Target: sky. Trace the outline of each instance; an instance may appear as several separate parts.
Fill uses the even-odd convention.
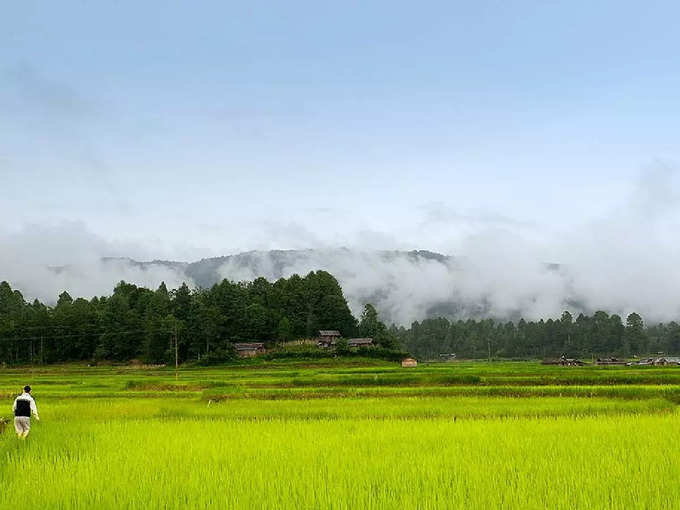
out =
[[[0,24],[0,248],[17,268],[25,260],[54,265],[72,262],[82,252],[147,259],[191,260],[255,249],[290,248],[427,249],[449,254],[531,252],[537,259],[568,263],[604,247],[638,262],[633,239],[642,237],[656,252],[671,257],[679,246],[672,238],[678,216],[675,173],[680,156],[679,6],[676,2],[576,1],[565,2],[126,2],[6,2]],[[622,220],[637,231],[630,237]]]

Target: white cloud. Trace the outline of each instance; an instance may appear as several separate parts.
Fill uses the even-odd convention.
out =
[[[591,312],[600,309],[622,314],[637,310],[650,321],[680,319],[680,274],[676,261],[680,245],[676,236],[680,222],[677,174],[670,165],[657,164],[643,173],[627,199],[606,215],[562,232],[498,215],[459,214],[444,204],[430,207],[392,229],[374,229],[369,221],[363,225],[349,224],[344,235],[334,236],[327,223],[252,220],[260,227],[249,231],[247,223],[238,224],[239,243],[265,250],[277,246],[314,248],[287,255],[253,252],[244,266],[234,257],[219,269],[219,276],[237,280],[249,280],[261,276],[273,279],[325,268],[339,279],[353,311],[358,314],[366,301],[375,304],[387,319],[403,324],[435,314],[538,318],[557,317],[565,309]],[[159,241],[117,243],[93,234],[81,223],[62,223],[54,225],[33,225],[0,235],[0,279],[6,279],[28,295],[52,302],[62,289],[84,297],[109,293],[116,282],[122,279],[154,288],[163,280],[172,288],[187,279],[181,269],[155,264],[142,268],[124,261],[101,262],[103,256],[128,256],[154,259],[163,244]],[[380,252],[379,248],[396,249],[432,247],[454,255],[449,259],[414,257],[402,252]],[[66,266],[59,272],[47,266]],[[184,254],[192,253],[186,244]]]
[[[122,259],[106,261],[102,259],[135,248],[131,245],[117,246],[91,233],[80,223],[60,223],[55,225],[29,225],[17,231],[0,233],[0,280],[5,280],[22,292],[27,299],[37,298],[44,302],[53,303],[61,292],[68,291],[72,296],[90,298],[96,295],[109,295],[115,285],[121,280],[153,288],[163,281],[171,288],[177,287],[184,281],[192,283],[182,272],[162,265],[154,264],[142,268]]]

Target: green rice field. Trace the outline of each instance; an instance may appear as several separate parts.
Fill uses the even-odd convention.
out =
[[[60,366],[0,370],[0,416],[11,419],[11,401],[25,383],[31,383],[41,417],[26,440],[16,439],[10,421],[0,436],[0,504],[4,508],[54,508],[147,509],[151,508],[392,509],[429,508],[582,509],[680,508],[680,413],[680,367],[559,367],[527,362],[430,364],[411,369],[373,360],[330,362],[253,363],[215,368],[181,369],[177,379],[170,368]]]

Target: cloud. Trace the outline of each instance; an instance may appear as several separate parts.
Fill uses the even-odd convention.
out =
[[[420,209],[423,213],[423,218],[422,225],[439,224],[462,223],[479,226],[508,227],[535,227],[535,223],[520,220],[496,213],[486,211],[468,212],[462,212],[451,206],[442,202],[430,202],[422,205]]]
[[[626,199],[607,215],[565,231],[546,232],[537,237],[533,226],[492,215],[479,218],[460,214],[440,204],[426,209],[423,224],[442,223],[442,233],[456,226],[467,232],[451,243],[453,258],[418,256],[404,252],[382,252],[369,249],[393,237],[365,230],[357,238],[365,248],[311,250],[287,254],[258,252],[249,255],[247,265],[238,258],[229,259],[220,269],[220,276],[236,280],[249,280],[259,276],[274,279],[321,269],[329,271],[339,279],[353,311],[358,314],[366,301],[375,304],[387,320],[403,324],[429,316],[519,318],[535,319],[557,317],[565,310],[591,313],[600,309],[624,315],[636,310],[652,321],[680,319],[680,271],[676,268],[679,245],[676,236],[680,215],[676,169],[669,165],[655,164],[644,171]]]
[[[555,256],[561,255],[570,277],[573,296],[589,309],[598,308],[625,313],[637,311],[654,320],[680,319],[680,272],[677,265],[677,255],[680,248],[676,235],[680,226],[680,206],[677,169],[665,163],[657,163],[643,171],[624,205],[605,216],[564,234],[555,244]]]
[[[104,260],[105,257],[136,249],[128,244],[117,246],[89,232],[83,224],[75,222],[52,225],[28,225],[15,232],[0,234],[0,280],[6,280],[15,288],[19,288],[27,299],[37,298],[46,303],[53,303],[61,292],[67,291],[73,296],[89,298],[98,295],[108,295],[120,280],[154,288],[163,280],[171,288],[176,288],[184,281],[193,284],[184,274],[182,270],[157,264],[140,267],[125,259]]]
[[[256,228],[250,229],[252,246],[267,249],[278,244],[293,248],[314,248],[287,252],[257,251],[229,258],[212,277],[246,281],[262,276],[272,280],[323,268],[338,277],[354,313],[359,314],[365,302],[375,303],[385,319],[403,325],[429,316],[517,318],[537,319],[559,316],[563,310],[591,312],[600,309],[624,315],[637,310],[650,321],[680,319],[680,274],[677,263],[680,204],[677,172],[671,164],[657,163],[644,170],[632,187],[629,195],[607,214],[565,230],[540,228],[497,215],[462,215],[443,205],[424,211],[408,219],[411,225],[427,225],[422,234],[420,248],[426,248],[434,233],[451,257],[391,250],[418,243],[417,231],[402,235],[409,225],[390,231],[358,226],[348,249],[335,246],[325,220],[313,228],[313,222],[273,220],[251,222]],[[146,247],[133,243],[115,243],[91,233],[80,223],[65,223],[49,226],[34,225],[0,236],[0,279],[6,279],[30,296],[52,301],[62,289],[87,297],[108,292],[120,278],[153,288],[163,280],[171,287],[187,279],[181,265],[152,264],[142,267],[122,260],[102,262],[101,257],[146,255],[150,260],[160,245]],[[248,222],[236,226],[248,231]],[[48,266],[65,266],[60,272]]]
[[[328,249],[282,252],[250,252],[246,260],[238,256],[230,258],[218,269],[220,277],[237,281],[248,280],[261,276],[271,280],[321,269],[327,270],[339,280],[352,311],[358,316],[366,302],[376,305],[386,321],[404,324],[438,314],[461,317],[480,316],[508,317],[521,313],[531,318],[560,313],[566,306],[566,292],[567,282],[562,275],[528,256],[528,247],[522,247],[509,238],[494,233],[470,239],[465,248],[465,256],[453,258],[399,251],[363,251],[352,249]],[[502,247],[504,255],[500,258],[496,254],[497,247]],[[508,243],[515,244],[514,252],[507,249]]]

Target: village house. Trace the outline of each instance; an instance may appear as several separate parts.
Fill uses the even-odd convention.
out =
[[[347,340],[348,347],[368,347],[373,346],[373,339],[371,338],[351,338]]]
[[[253,357],[266,352],[264,345],[264,343],[258,342],[250,342],[248,343],[235,343],[234,345],[236,350],[237,356],[242,358]]]
[[[676,357],[669,357],[665,356],[667,357],[661,357],[654,359],[653,364],[656,365],[662,366],[669,365],[680,365],[680,358]]]
[[[321,348],[329,348],[334,345],[341,336],[340,332],[336,330],[320,330],[318,335],[317,342],[317,346]]]
[[[336,330],[320,330],[318,339],[317,340],[317,346],[320,348],[331,348],[336,346],[341,336],[340,332]],[[374,345],[373,338],[349,338],[347,341],[347,346],[351,348],[370,347]]]

